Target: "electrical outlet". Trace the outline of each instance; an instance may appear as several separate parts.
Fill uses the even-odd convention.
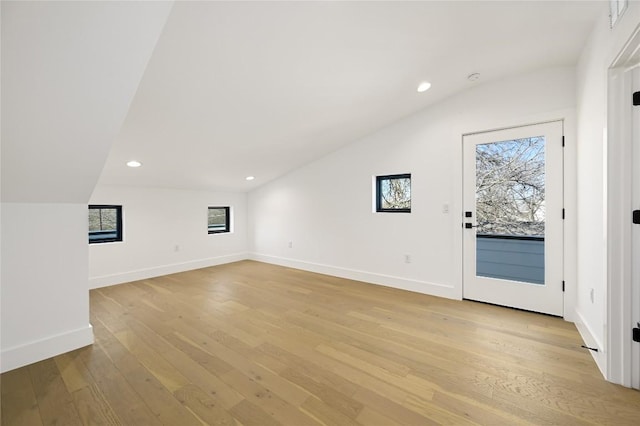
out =
[[[443,204],[442,209],[442,213],[446,214],[449,213],[449,204]]]
[[[405,263],[410,264],[412,260],[411,257],[411,255],[407,254],[405,254],[404,259]]]
[[[174,247],[174,251],[176,252],[179,252],[180,250],[180,246],[176,244]]]
[[[288,243],[288,248],[292,248],[293,247],[293,243],[294,242],[290,241]]]

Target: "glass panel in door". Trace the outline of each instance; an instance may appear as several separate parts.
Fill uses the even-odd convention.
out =
[[[480,144],[476,145],[475,161],[476,169],[476,209],[477,221],[476,244],[476,276],[543,285],[545,281],[545,139],[544,135],[525,138]]]

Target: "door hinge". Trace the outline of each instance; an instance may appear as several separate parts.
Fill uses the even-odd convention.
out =
[[[633,93],[633,105],[636,106],[640,105],[640,91]]]
[[[562,212],[562,218],[564,221],[565,217],[565,210],[563,207]]]
[[[562,292],[565,292],[565,282],[563,279],[562,284]]]
[[[638,322],[637,325],[637,327],[632,329],[632,340],[635,342],[640,342],[640,322]]]
[[[632,223],[635,224],[640,224],[640,210],[634,210],[632,214]]]
[[[565,147],[565,136],[562,136],[562,147]]]

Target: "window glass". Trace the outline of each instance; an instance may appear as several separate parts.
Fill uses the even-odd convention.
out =
[[[208,207],[208,234],[219,233],[230,232],[230,207]]]
[[[411,174],[401,174],[397,175],[376,176],[376,212],[411,212]]]
[[[122,241],[122,206],[112,205],[89,205],[88,218],[89,230],[88,228],[89,243],[97,243]]]

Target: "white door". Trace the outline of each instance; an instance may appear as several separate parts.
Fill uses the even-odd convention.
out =
[[[560,316],[563,312],[563,122],[557,121],[495,131],[466,135],[463,139],[464,185],[463,298]]]
[[[632,230],[632,290],[632,326],[640,328],[640,224],[633,224],[631,228]],[[632,111],[632,153],[633,157],[632,166],[632,208],[635,210],[640,210],[640,105],[634,105]],[[631,349],[631,369],[632,387],[640,390],[640,343],[633,342]],[[633,92],[640,92],[640,68],[636,67],[633,73]]]

